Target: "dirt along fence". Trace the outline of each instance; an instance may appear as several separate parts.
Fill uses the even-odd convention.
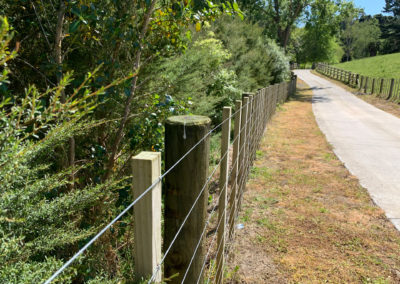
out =
[[[318,63],[316,67],[316,71],[322,74],[331,78],[342,82],[366,94],[370,94],[375,95],[379,97],[393,102],[400,103],[400,78],[398,79],[376,78],[365,76],[331,66],[327,64],[322,63]]]
[[[134,210],[133,219],[130,225],[134,227],[134,256],[135,274],[140,283],[159,283],[163,281],[170,283],[204,283],[205,280],[223,284],[225,258],[233,241],[243,195],[251,167],[256,156],[256,151],[264,133],[265,127],[279,105],[295,92],[297,79],[293,73],[290,81],[270,86],[259,90],[255,93],[243,94],[242,100],[237,100],[233,112],[231,107],[223,107],[223,122],[211,129],[211,121],[208,117],[192,115],[188,116],[176,116],[168,118],[165,125],[165,173],[161,172],[161,153],[153,152],[142,152],[132,159],[133,188],[134,201],[127,207],[45,282],[50,283],[56,278],[92,244],[130,209]],[[210,169],[209,164],[211,135],[221,129],[221,154],[218,164]],[[216,193],[210,194],[212,184]]]

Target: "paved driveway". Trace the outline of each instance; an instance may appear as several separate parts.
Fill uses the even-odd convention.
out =
[[[374,107],[334,84],[313,74],[308,70],[296,70],[295,73],[313,89],[313,110],[317,121],[320,128],[332,145],[336,154],[354,176],[358,177],[362,186],[368,190],[375,203],[383,209],[396,228],[400,231],[400,119]]]

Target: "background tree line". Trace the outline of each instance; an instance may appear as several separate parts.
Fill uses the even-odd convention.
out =
[[[277,41],[290,57],[293,62],[301,63],[323,61],[332,63],[351,60],[379,54],[386,54],[400,51],[399,41],[400,37],[400,2],[396,0],[386,0],[386,5],[382,9],[383,14],[373,15],[366,15],[363,9],[359,8],[350,0],[269,0],[265,1],[253,0],[240,0],[240,6],[246,11],[253,22],[258,24],[264,28],[266,34]]]

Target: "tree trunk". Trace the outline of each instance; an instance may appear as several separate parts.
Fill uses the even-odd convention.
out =
[[[59,5],[60,5],[57,18],[55,41],[54,51],[55,55],[55,59],[57,66],[57,83],[59,84],[63,77],[62,62],[63,64],[62,53],[62,43],[64,35],[63,32],[63,27],[66,7],[64,1],[60,0]],[[68,155],[65,160],[67,160],[63,164],[71,168],[71,172],[70,177],[71,183],[69,187],[70,189],[74,189],[74,178],[75,178],[74,174],[75,154],[75,140],[72,136],[69,140],[69,144]],[[62,89],[60,99],[62,104],[66,102],[65,91]]]
[[[137,87],[138,74],[136,74],[131,83],[130,92],[125,104],[124,113],[122,118],[121,123],[117,131],[115,140],[111,150],[111,154],[108,161],[104,178],[107,179],[111,176],[114,167],[115,161],[120,144],[124,135],[124,129],[128,120],[129,115],[131,106]],[[151,4],[147,12],[144,17],[143,27],[140,35],[138,41],[140,45],[136,53],[135,58],[135,62],[133,68],[133,72],[136,73],[138,72],[141,64],[142,46],[142,41],[146,34],[148,29],[148,26],[150,22],[150,18],[154,10],[157,0],[152,0]]]

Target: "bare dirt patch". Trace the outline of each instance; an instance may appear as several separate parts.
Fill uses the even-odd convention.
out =
[[[400,118],[400,105],[397,103],[388,101],[374,95],[366,94],[363,93],[359,90],[352,88],[349,86],[343,83],[330,78],[323,75],[313,70],[312,73],[331,82],[336,84],[357,96],[357,97],[378,108],[382,110]]]
[[[400,234],[386,218],[382,210],[373,204],[367,192],[336,157],[317,125],[311,107],[311,92],[306,84],[300,81],[298,94],[282,106],[271,122],[258,152],[245,195],[239,221],[245,228],[236,231],[235,241],[229,261],[227,273],[227,283],[400,283]]]

